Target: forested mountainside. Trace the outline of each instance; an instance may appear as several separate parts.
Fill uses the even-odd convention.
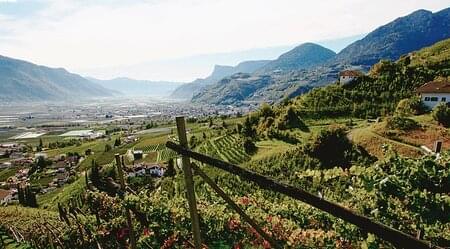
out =
[[[313,43],[304,43],[285,53],[279,56],[277,59],[270,62],[259,70],[257,71],[262,72],[269,73],[275,70],[287,71],[296,70],[308,69],[313,67],[324,63],[335,56],[336,54],[334,51]]]
[[[268,63],[270,61],[264,60],[260,60],[258,61],[246,61],[242,62],[235,66],[228,66],[216,65],[211,75],[203,79],[197,79],[192,82],[184,84],[175,89],[171,95],[172,98],[177,99],[191,99],[193,95],[197,94],[200,91],[207,86],[215,83],[225,77],[230,76],[237,73],[252,73],[259,69]]]
[[[307,94],[294,100],[294,104],[303,111],[312,115],[339,116],[374,117],[393,113],[398,103],[401,99],[408,98],[417,94],[414,91],[416,88],[432,80],[447,79],[450,75],[450,38],[434,45],[406,55],[394,62],[384,60],[374,65],[367,76],[364,76],[346,85],[341,85],[337,83],[321,88],[315,88]]]
[[[437,42],[450,37],[450,7],[435,13],[425,10],[418,10],[407,16],[398,18],[392,22],[378,28],[362,39],[351,44],[340,52],[333,61],[335,63],[343,63],[357,65],[372,65],[382,59],[396,60],[402,55],[433,44]]]
[[[269,63],[260,70],[254,73],[255,77],[250,77],[246,79],[256,79],[254,86],[250,87],[248,80],[237,80],[238,76],[225,81],[233,84],[224,84],[218,83],[201,91],[192,98],[192,102],[199,103],[232,104],[239,104],[246,101],[257,102],[277,102],[286,97],[291,97],[304,92],[304,90],[334,82],[340,71],[350,68],[366,71],[374,64],[383,59],[397,60],[400,56],[433,44],[439,41],[450,37],[450,8],[434,13],[423,10],[416,11],[409,15],[395,20],[374,30],[362,39],[351,44],[334,57],[332,52],[317,45],[309,44],[295,48],[283,55],[278,59]],[[260,82],[261,74],[265,75],[265,82]]]
[[[102,87],[113,90],[128,96],[143,96],[162,97],[166,97],[170,95],[174,90],[182,84],[177,82],[158,81],[138,80],[127,78],[122,77],[109,80],[101,80],[89,77],[87,79],[102,86]]]
[[[1,86],[0,97],[1,101],[11,102],[44,101],[77,100],[81,98],[104,97],[112,96],[114,92],[88,80],[76,74],[71,73],[61,68],[51,68],[37,65],[24,61],[6,57],[0,55],[0,88]]]

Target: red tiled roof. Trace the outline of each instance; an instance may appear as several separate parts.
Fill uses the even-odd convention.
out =
[[[10,191],[8,190],[0,189],[0,200],[2,200],[9,195],[10,195]]]
[[[450,82],[442,81],[433,81],[429,82],[416,89],[416,92],[421,93],[450,93]]]
[[[362,75],[359,71],[351,70],[347,70],[340,72],[339,76],[344,76],[357,77]]]

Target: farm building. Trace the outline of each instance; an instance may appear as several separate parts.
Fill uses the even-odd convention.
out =
[[[339,73],[339,82],[342,84],[346,84],[358,78],[358,77],[362,76],[362,73],[358,71],[354,70],[346,70]]]
[[[422,102],[429,108],[431,109],[435,107],[437,105],[442,102],[446,103],[450,103],[450,82],[444,81],[432,81],[427,83],[416,89],[416,92],[420,94]]]

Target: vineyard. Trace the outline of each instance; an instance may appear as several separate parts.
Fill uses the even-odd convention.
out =
[[[250,159],[250,156],[243,150],[242,143],[237,135],[226,135],[211,140],[207,140],[206,142],[199,147],[198,152],[226,161],[231,163],[238,164],[242,163]]]
[[[143,147],[135,148],[137,150],[142,150],[143,152],[144,153],[149,154],[147,153],[155,152],[157,153],[157,157],[156,161],[159,162],[164,162],[172,158],[173,158],[177,157],[176,153],[171,150],[167,149],[165,146],[165,144],[151,144]]]

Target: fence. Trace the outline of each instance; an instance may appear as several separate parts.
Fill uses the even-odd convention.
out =
[[[201,248],[200,229],[196,204],[194,187],[192,174],[192,170],[203,179],[220,196],[247,222],[265,239],[275,248],[279,248],[281,246],[257,225],[255,221],[248,216],[222,190],[195,164],[191,164],[190,159],[194,159],[199,162],[212,166],[238,176],[242,179],[255,183],[261,188],[283,194],[303,202],[352,224],[367,232],[374,234],[400,248],[414,249],[439,248],[428,242],[417,239],[410,235],[384,225],[352,211],[335,203],[323,199],[305,191],[292,186],[277,182],[270,178],[245,169],[233,164],[226,162],[189,150],[187,140],[184,117],[177,117],[176,120],[180,145],[170,141],[166,143],[167,147],[173,150],[182,156],[183,169],[186,185],[187,196],[192,223],[192,228],[195,246],[197,248]]]

